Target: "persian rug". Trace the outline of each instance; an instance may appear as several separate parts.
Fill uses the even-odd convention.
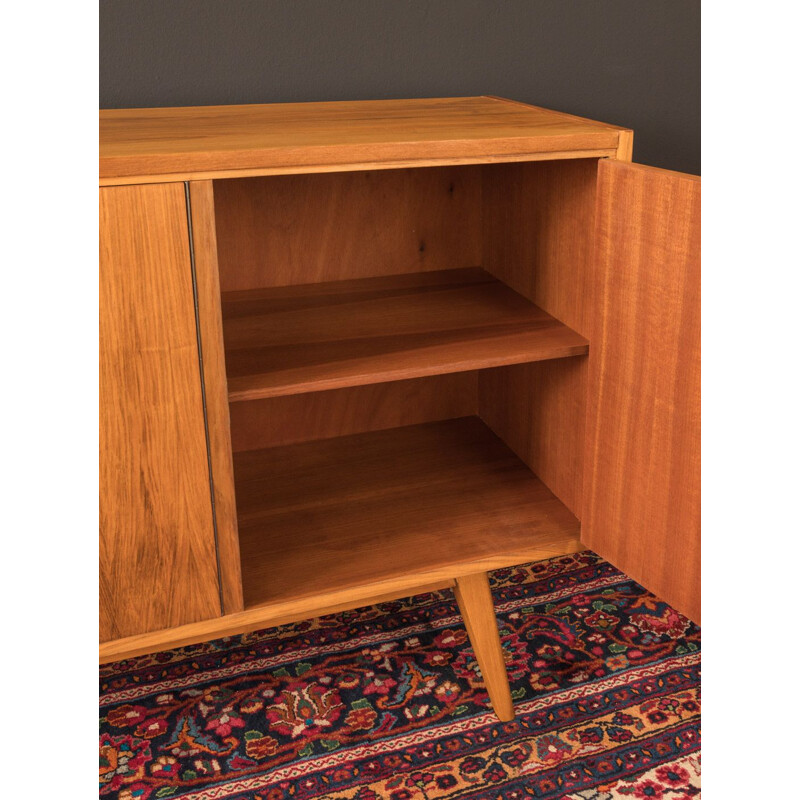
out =
[[[654,798],[672,800],[700,797],[700,630],[592,552],[585,552],[492,573],[491,580],[517,715],[514,721],[501,724],[492,713],[453,595],[449,590],[110,664],[101,668],[100,725],[100,797],[124,800],[179,798],[186,800],[319,800],[478,800]]]

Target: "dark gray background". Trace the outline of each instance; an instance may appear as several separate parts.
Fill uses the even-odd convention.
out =
[[[633,128],[635,161],[687,172],[700,172],[700,1],[690,0],[100,0],[100,106],[104,108],[475,95],[498,95]]]

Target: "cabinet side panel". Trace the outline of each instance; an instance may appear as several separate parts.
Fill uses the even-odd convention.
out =
[[[478,266],[480,262],[480,166],[471,166],[264,177],[216,181],[215,197],[221,288],[229,291]]]
[[[597,172],[596,158],[565,161],[483,166],[483,267],[524,296],[579,333],[589,338],[592,302],[590,281]],[[585,357],[491,370],[480,375],[480,416],[513,449],[578,518],[582,517],[583,463],[588,369]]]
[[[224,614],[243,610],[241,570],[230,436],[230,421],[222,326],[221,299],[219,281],[212,181],[191,181],[190,196],[197,295],[197,311],[201,337],[206,406],[214,498],[214,511],[216,523],[219,565]]]
[[[159,185],[103,188],[100,192],[100,580],[100,639],[105,641],[210,618],[221,614],[199,369],[184,184]]]
[[[590,400],[588,413],[586,504],[582,537],[584,543],[695,621],[700,622],[700,182],[697,178],[641,166],[609,162],[601,166],[598,189],[597,245],[597,314],[591,338],[590,363]]]
[[[505,367],[481,372],[479,381],[480,415],[489,426],[537,475],[580,520],[582,492],[587,375],[587,357],[578,357]]]

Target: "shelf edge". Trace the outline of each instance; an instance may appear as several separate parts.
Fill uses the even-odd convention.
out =
[[[476,365],[473,361],[456,361],[443,365],[410,369],[406,367],[360,374],[349,377],[336,377],[272,386],[252,387],[254,379],[260,376],[249,375],[244,378],[228,378],[230,403],[310,393],[357,386],[370,385],[418,378],[495,368],[586,355],[589,351],[589,342],[575,333],[584,342],[564,346],[539,357],[533,357],[529,354],[512,355],[505,357],[497,357]],[[245,381],[249,388],[240,388]]]

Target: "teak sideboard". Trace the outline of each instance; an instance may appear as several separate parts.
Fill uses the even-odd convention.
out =
[[[100,112],[100,332],[101,422],[100,657],[109,661],[446,587],[453,588],[494,709],[503,720],[514,716],[486,571],[591,548],[695,621],[699,621],[699,178],[632,164],[632,131],[495,97],[465,98],[111,110]]]

